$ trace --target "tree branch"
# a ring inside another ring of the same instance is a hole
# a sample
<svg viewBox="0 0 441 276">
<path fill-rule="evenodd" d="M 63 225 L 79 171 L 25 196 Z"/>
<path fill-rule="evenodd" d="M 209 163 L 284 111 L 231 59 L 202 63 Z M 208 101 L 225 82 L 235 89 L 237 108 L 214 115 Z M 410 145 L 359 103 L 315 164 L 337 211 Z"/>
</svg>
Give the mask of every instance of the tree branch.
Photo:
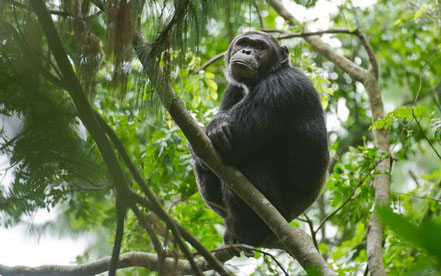
<svg viewBox="0 0 441 276">
<path fill-rule="evenodd" d="M 305 38 L 310 36 L 326 34 L 334 34 L 341 33 L 353 35 L 357 36 L 365 49 L 369 58 L 371 66 L 371 71 L 377 79 L 378 77 L 378 64 L 374 54 L 370 45 L 363 33 L 360 29 L 356 28 L 356 29 L 352 31 L 347 29 L 332 29 L 320 31 L 312 32 L 306 32 L 290 34 L 281 35 L 276 39 L 286 39 L 290 38 L 301 37 Z"/>
<path fill-rule="evenodd" d="M 362 44 L 366 51 L 370 61 L 371 67 L 370 72 L 371 70 L 371 72 L 378 81 L 378 79 L 379 71 L 377 59 L 376 58 L 371 47 L 364 34 L 361 30 L 357 28 L 353 33 L 359 38 Z"/>
<path fill-rule="evenodd" d="M 317 232 L 317 231 L 314 230 L 314 227 L 313 222 L 305 212 L 304 215 L 306 224 L 307 223 L 310 230 L 312 239 L 314 244 L 318 251 L 318 244 L 316 236 Z"/>
<path fill-rule="evenodd" d="M 45 276 L 58 275 L 73 275 L 77 276 L 94 275 L 108 271 L 111 259 L 111 257 L 107 257 L 85 264 L 68 266 L 56 265 L 47 265 L 36 267 L 17 266 L 13 267 L 2 265 L 0 265 L 0 275 L 6 276 L 19 275 Z M 135 252 L 124 253 L 119 256 L 118 268 L 137 267 L 144 267 L 151 271 L 158 271 L 159 266 L 159 262 L 156 254 L 133 251 Z M 193 271 L 191 265 L 187 260 L 178 259 L 167 257 L 162 262 L 162 267 L 164 272 L 175 273 L 171 275 L 193 274 Z M 207 271 L 212 269 L 210 265 L 201 259 L 196 259 L 195 261 L 202 270 Z"/>
<path fill-rule="evenodd" d="M 199 68 L 199 72 L 201 70 L 205 70 L 208 66 L 220 59 L 226 54 L 226 51 L 225 51 L 223 52 L 222 52 L 211 58 Z"/>
</svg>

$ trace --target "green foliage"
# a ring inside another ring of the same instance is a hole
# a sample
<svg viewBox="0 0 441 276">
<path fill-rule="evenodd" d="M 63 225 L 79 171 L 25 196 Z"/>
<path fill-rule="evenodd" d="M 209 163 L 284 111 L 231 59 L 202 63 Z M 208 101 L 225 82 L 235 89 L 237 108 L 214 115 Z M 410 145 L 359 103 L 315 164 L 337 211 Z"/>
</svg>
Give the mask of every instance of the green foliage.
<svg viewBox="0 0 441 276">
<path fill-rule="evenodd" d="M 22 123 L 19 128 L 15 130 L 12 138 L 4 131 L 1 136 L 6 143 L 1 149 L 1 153 L 6 154 L 9 158 L 11 166 L 14 170 L 14 181 L 6 192 L 4 209 L 10 217 L 2 223 L 7 225 L 16 222 L 24 214 L 29 214 L 40 208 L 51 208 L 61 201 L 69 199 L 76 190 L 97 190 L 107 188 L 105 177 L 96 151 L 91 148 L 90 141 L 86 141 L 81 131 L 79 122 L 75 116 L 76 110 L 71 100 L 65 93 L 58 90 L 40 78 L 37 67 L 28 61 L 29 56 L 22 53 L 17 45 L 17 41 L 12 39 L 7 32 L 1 32 L 0 40 L 7 41 L 0 45 L 0 51 L 3 55 L 0 61 L 0 67 L 3 72 L 0 77 L 0 114 L 12 120 L 18 120 Z"/>
<path fill-rule="evenodd" d="M 421 256 L 417 256 L 410 267 L 410 271 L 417 272 L 430 271 L 434 274 L 441 261 L 441 236 L 438 234 L 441 233 L 441 223 L 439 220 L 435 220 L 425 217 L 418 226 L 410 219 L 395 213 L 389 208 L 385 207 L 382 207 L 377 210 L 383 223 L 392 231 L 395 233 L 400 240 L 409 244 L 412 248 L 417 250 L 424 255 L 435 257 L 432 259 L 428 259 Z"/>
<path fill-rule="evenodd" d="M 376 121 L 372 124 L 371 129 L 379 130 L 380 129 L 389 129 L 392 125 L 392 124 L 396 122 L 403 121 L 406 123 L 411 123 L 414 118 L 419 121 L 423 118 L 430 116 L 430 111 L 426 106 L 418 105 L 414 107 L 402 106 L 389 113 L 383 118 Z"/>
<path fill-rule="evenodd" d="M 407 275 L 436 274 L 440 262 L 441 174 L 440 163 L 429 144 L 429 140 L 437 150 L 441 144 L 440 94 L 439 85 L 441 73 L 441 32 L 438 0 L 394 1 L 379 0 L 374 6 L 362 7 L 349 0 L 338 4 L 338 13 L 331 15 L 329 28 L 363 29 L 380 65 L 380 83 L 387 116 L 372 123 L 368 97 L 364 88 L 333 64 L 316 54 L 301 37 L 282 41 L 289 48 L 292 64 L 301 68 L 310 77 L 318 91 L 328 119 L 332 166 L 322 195 L 323 199 L 308 210 L 314 229 L 330 214 L 324 225 L 325 231 L 316 233 L 318 248 L 340 275 L 362 275 L 367 263 L 366 240 L 367 222 L 374 209 L 374 192 L 372 181 L 378 174 L 377 165 L 380 160 L 395 160 L 388 175 L 392 177 L 390 201 L 394 211 L 383 209 L 380 214 L 386 227 L 383 259 L 389 275 Z M 130 1 L 135 9 L 131 19 L 121 23 L 114 14 L 100 11 L 99 1 L 90 1 L 89 6 L 79 11 L 78 1 L 47 1 L 51 9 L 71 12 L 76 16 L 54 16 L 57 29 L 91 103 L 115 131 L 127 150 L 134 163 L 168 212 L 210 249 L 222 245 L 223 220 L 209 209 L 198 194 L 192 169 L 193 164 L 184 135 L 162 108 L 132 49 L 130 31 L 138 25 L 147 41 L 153 45 L 152 62 L 168 72 L 174 89 L 197 120 L 203 125 L 212 117 L 226 88 L 222 58 L 201 70 L 202 65 L 226 49 L 234 36 L 249 29 L 281 29 L 291 32 L 302 32 L 302 25 L 290 26 L 264 1 L 145 1 L 144 12 L 140 14 L 142 1 Z M 0 188 L 0 223 L 7 226 L 20 222 L 24 214 L 31 214 L 41 208 L 62 210 L 56 221 L 67 236 L 87 231 L 99 237 L 77 261 L 84 262 L 109 254 L 115 225 L 114 198 L 95 145 L 76 116 L 76 109 L 67 93 L 47 78 L 47 73 L 60 77 L 35 16 L 29 10 L 11 6 L 9 1 L 0 1 L 0 17 L 14 28 L 14 34 L 3 23 L 0 28 L 0 113 L 2 121 L 0 153 L 8 158 L 9 175 L 13 175 L 13 182 Z M 369 59 L 358 39 L 345 33 L 325 37 L 337 51 L 364 68 L 369 68 Z M 122 251 L 140 250 L 154 253 L 151 241 L 133 214 L 128 213 Z M 374 146 L 374 130 L 388 130 L 392 155 L 381 154 Z M 276 266 L 268 257 L 266 262 L 261 254 L 257 254 L 254 275 L 271 275 Z M 276 253 L 292 275 L 301 275 L 301 268 L 292 259 Z M 295 1 L 311 10 L 324 1 Z M 124 270 L 125 275 L 152 274 L 143 270 Z M 308 224 L 296 219 L 291 224 L 309 231 Z M 11 128 L 9 121 L 19 121 L 19 128 Z M 167 243 L 163 233 L 158 232 L 161 242 Z M 175 245 L 169 242 L 166 247 L 172 251 Z M 162 223 L 153 223 L 156 228 L 165 227 Z"/>
</svg>

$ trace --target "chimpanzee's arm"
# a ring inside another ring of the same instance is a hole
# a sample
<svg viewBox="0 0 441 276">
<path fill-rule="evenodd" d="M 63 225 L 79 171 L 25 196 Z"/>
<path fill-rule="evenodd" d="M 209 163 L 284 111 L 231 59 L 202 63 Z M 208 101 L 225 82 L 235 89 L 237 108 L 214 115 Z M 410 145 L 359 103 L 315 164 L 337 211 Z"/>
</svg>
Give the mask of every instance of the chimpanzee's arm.
<svg viewBox="0 0 441 276">
<path fill-rule="evenodd" d="M 233 85 L 230 84 L 224 93 L 222 101 L 218 112 L 222 112 L 230 109 L 236 104 L 242 100 L 245 94 L 243 90 L 243 88 Z"/>
</svg>

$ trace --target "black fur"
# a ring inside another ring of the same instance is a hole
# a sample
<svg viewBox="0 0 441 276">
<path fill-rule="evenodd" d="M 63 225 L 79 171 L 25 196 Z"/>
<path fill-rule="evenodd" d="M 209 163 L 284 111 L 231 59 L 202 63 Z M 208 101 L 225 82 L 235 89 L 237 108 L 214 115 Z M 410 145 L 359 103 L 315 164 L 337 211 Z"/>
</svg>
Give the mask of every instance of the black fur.
<svg viewBox="0 0 441 276">
<path fill-rule="evenodd" d="M 281 213 L 289 221 L 293 220 L 312 204 L 319 192 L 325 179 L 329 158 L 327 143 L 327 135 L 323 112 L 318 95 L 311 82 L 301 71 L 290 66 L 285 56 L 281 57 L 280 53 L 287 50 L 278 44 L 270 35 L 259 32 L 251 32 L 241 36 L 253 35 L 268 40 L 274 49 L 269 49 L 271 64 L 260 64 L 258 79 L 238 82 L 228 69 L 234 40 L 226 56 L 227 74 L 231 81 L 225 92 L 219 111 L 205 128 L 206 131 L 225 163 L 237 167 L 266 197 Z M 262 245 L 273 237 L 271 231 L 252 209 L 233 192 L 212 172 L 202 162 L 197 156 L 193 155 L 195 162 L 195 172 L 200 192 L 209 206 L 226 220 L 225 243 L 244 243 L 257 246 Z"/>
</svg>

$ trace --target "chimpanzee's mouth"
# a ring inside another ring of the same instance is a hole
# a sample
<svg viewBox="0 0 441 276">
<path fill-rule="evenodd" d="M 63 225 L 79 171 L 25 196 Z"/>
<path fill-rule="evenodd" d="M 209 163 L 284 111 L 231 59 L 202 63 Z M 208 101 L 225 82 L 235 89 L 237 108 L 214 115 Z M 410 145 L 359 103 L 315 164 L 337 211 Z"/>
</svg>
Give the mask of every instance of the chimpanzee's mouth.
<svg viewBox="0 0 441 276">
<path fill-rule="evenodd" d="M 230 62 L 234 65 L 237 65 L 244 66 L 251 70 L 255 70 L 255 68 L 249 64 L 241 60 L 233 60 Z"/>
</svg>

